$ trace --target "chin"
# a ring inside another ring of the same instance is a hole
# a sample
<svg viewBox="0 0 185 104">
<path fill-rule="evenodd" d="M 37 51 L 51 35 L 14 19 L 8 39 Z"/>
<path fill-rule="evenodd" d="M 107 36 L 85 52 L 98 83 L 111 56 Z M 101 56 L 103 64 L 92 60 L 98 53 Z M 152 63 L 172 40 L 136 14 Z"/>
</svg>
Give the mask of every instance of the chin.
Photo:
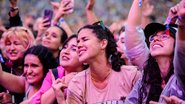
<svg viewBox="0 0 185 104">
<path fill-rule="evenodd" d="M 83 63 L 87 63 L 86 60 L 86 58 L 80 57 L 79 58 L 79 62 Z"/>
<path fill-rule="evenodd" d="M 19 59 L 16 57 L 11 58 L 13 57 L 9 58 L 11 61 L 15 61 Z"/>
</svg>

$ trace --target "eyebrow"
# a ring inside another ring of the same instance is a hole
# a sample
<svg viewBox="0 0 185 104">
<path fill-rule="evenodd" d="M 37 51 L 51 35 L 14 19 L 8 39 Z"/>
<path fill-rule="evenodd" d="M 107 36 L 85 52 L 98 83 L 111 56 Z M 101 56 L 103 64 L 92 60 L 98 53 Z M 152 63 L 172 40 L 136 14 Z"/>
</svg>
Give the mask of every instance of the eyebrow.
<svg viewBox="0 0 185 104">
<path fill-rule="evenodd" d="M 77 45 L 72 45 L 72 47 L 77 47 Z"/>
</svg>

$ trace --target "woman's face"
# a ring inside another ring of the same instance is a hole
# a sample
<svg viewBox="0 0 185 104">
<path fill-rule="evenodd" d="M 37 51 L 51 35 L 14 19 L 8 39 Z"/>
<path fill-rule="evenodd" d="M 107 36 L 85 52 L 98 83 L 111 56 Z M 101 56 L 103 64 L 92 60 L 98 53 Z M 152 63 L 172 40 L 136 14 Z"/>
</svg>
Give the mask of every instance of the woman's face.
<svg viewBox="0 0 185 104">
<path fill-rule="evenodd" d="M 78 48 L 79 58 L 80 62 L 87 63 L 89 63 L 91 60 L 91 58 L 93 62 L 94 60 L 98 54 L 102 54 L 101 50 L 103 50 L 102 44 L 102 40 L 101 42 L 92 31 L 91 29 L 85 29 L 87 28 L 83 29 L 79 32 L 78 37 Z"/>
<path fill-rule="evenodd" d="M 122 54 L 121 58 L 125 59 L 126 58 L 125 49 L 126 51 L 125 42 L 125 32 L 122 32 L 119 37 L 117 43 L 117 50 Z"/>
<path fill-rule="evenodd" d="M 24 72 L 28 83 L 33 84 L 31 85 L 36 84 L 41 84 L 44 77 L 44 71 L 43 66 L 38 57 L 32 54 L 28 54 L 28 56 L 27 54 L 24 60 Z"/>
<path fill-rule="evenodd" d="M 78 53 L 77 49 L 78 51 L 77 44 L 77 38 L 71 38 L 73 39 L 69 40 L 67 44 L 65 44 L 65 45 L 61 51 L 60 54 L 60 65 L 64 67 L 64 68 L 67 67 L 76 67 L 80 65 L 81 65 L 79 61 L 79 57 L 77 51 Z"/>
<path fill-rule="evenodd" d="M 5 40 L 5 52 L 7 53 L 5 53 L 8 59 L 12 61 L 15 61 L 23 57 L 25 51 L 27 50 L 27 46 L 25 46 L 21 40 L 15 35 L 15 36 L 12 35 L 11 37 Z"/>
<path fill-rule="evenodd" d="M 153 57 L 162 56 L 171 56 L 173 54 L 174 50 L 174 42 L 175 42 L 174 38 L 169 35 L 167 35 L 165 31 L 161 31 L 159 32 L 153 37 L 153 41 L 150 42 L 150 50 L 151 54 Z"/>
<path fill-rule="evenodd" d="M 48 28 L 48 29 L 44 35 L 42 41 L 42 45 L 52 50 L 59 50 L 59 48 L 61 45 L 61 37 L 62 31 L 57 27 L 52 27 Z"/>
</svg>

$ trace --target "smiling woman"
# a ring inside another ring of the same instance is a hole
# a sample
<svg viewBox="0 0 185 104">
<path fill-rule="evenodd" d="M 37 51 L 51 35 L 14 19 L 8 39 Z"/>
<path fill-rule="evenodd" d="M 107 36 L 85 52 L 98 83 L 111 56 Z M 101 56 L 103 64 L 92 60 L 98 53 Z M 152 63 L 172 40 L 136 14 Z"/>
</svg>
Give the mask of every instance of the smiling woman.
<svg viewBox="0 0 185 104">
<path fill-rule="evenodd" d="M 13 27 L 7 30 L 7 31 L 3 33 L 2 43 L 0 44 L 3 44 L 3 52 L 4 63 L 2 63 L 3 70 L 7 72 L 11 73 L 18 76 L 23 74 L 23 56 L 25 51 L 29 48 L 34 45 L 34 38 L 32 33 L 29 29 L 22 27 Z M 23 99 L 22 98 L 20 94 L 18 95 L 14 93 L 12 96 L 15 96 L 11 98 L 16 98 L 11 100 L 16 102 L 14 103 L 21 103 L 19 102 Z"/>
<path fill-rule="evenodd" d="M 42 41 L 42 45 L 46 47 L 51 50 L 51 51 L 56 59 L 60 56 L 59 55 L 61 49 L 64 42 L 67 38 L 67 34 L 64 29 L 58 26 L 52 26 L 48 28 L 43 36 Z"/>
<path fill-rule="evenodd" d="M 40 88 L 42 84 L 42 82 L 45 76 L 49 69 L 51 69 L 57 66 L 57 64 L 52 54 L 46 47 L 42 46 L 33 46 L 26 51 L 23 58 L 24 60 L 24 76 L 18 76 L 2 71 L 2 68 L 0 68 L 0 82 L 4 87 L 13 92 L 20 93 L 25 93 L 24 101 L 28 101 L 32 99 L 36 93 Z"/>
</svg>

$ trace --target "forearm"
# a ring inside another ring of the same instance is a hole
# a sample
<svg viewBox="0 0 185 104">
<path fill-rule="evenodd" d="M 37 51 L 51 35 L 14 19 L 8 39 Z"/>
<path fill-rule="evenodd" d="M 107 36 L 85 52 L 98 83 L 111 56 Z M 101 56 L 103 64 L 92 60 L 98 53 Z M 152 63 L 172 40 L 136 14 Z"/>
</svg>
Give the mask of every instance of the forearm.
<svg viewBox="0 0 185 104">
<path fill-rule="evenodd" d="M 9 14 L 10 18 L 9 16 L 10 27 L 18 26 L 22 26 L 22 22 L 20 16 L 19 17 L 19 12 L 15 13 L 11 12 Z"/>
<path fill-rule="evenodd" d="M 130 26 L 137 26 L 141 24 L 142 12 L 142 6 L 143 5 L 139 6 L 139 1 L 141 0 L 133 0 L 133 4 L 132 5 L 128 16 L 127 25 Z"/>
<path fill-rule="evenodd" d="M 22 77 L 11 74 L 6 72 L 2 72 L 1 76 L 0 77 L 0 84 L 7 89 L 12 92 L 19 93 L 24 93 L 25 91 L 25 81 Z"/>
<path fill-rule="evenodd" d="M 70 27 L 69 26 L 63 18 L 60 20 L 60 27 L 62 27 L 66 32 L 68 36 L 68 37 L 74 34 Z"/>
<path fill-rule="evenodd" d="M 87 10 L 86 8 L 86 14 L 88 23 L 91 24 L 95 23 L 95 22 L 99 21 L 97 16 L 96 15 L 92 10 Z"/>
<path fill-rule="evenodd" d="M 185 63 L 184 65 L 185 57 L 185 35 L 184 37 L 185 33 L 184 35 L 185 31 L 185 26 L 179 26 L 176 39 L 175 55 L 174 58 L 174 67 L 175 71 L 174 71 L 176 76 L 177 76 L 178 81 L 179 81 L 181 86 L 183 87 L 185 93 L 185 69 L 184 71 L 185 67 Z"/>
<path fill-rule="evenodd" d="M 55 94 L 52 88 L 51 88 L 43 94 L 41 96 L 41 104 L 50 104 L 54 103 L 55 99 L 56 99 Z"/>
<path fill-rule="evenodd" d="M 57 98 L 57 103 L 60 104 L 67 104 L 65 98 L 63 97 L 57 97 L 56 100 Z"/>
</svg>

